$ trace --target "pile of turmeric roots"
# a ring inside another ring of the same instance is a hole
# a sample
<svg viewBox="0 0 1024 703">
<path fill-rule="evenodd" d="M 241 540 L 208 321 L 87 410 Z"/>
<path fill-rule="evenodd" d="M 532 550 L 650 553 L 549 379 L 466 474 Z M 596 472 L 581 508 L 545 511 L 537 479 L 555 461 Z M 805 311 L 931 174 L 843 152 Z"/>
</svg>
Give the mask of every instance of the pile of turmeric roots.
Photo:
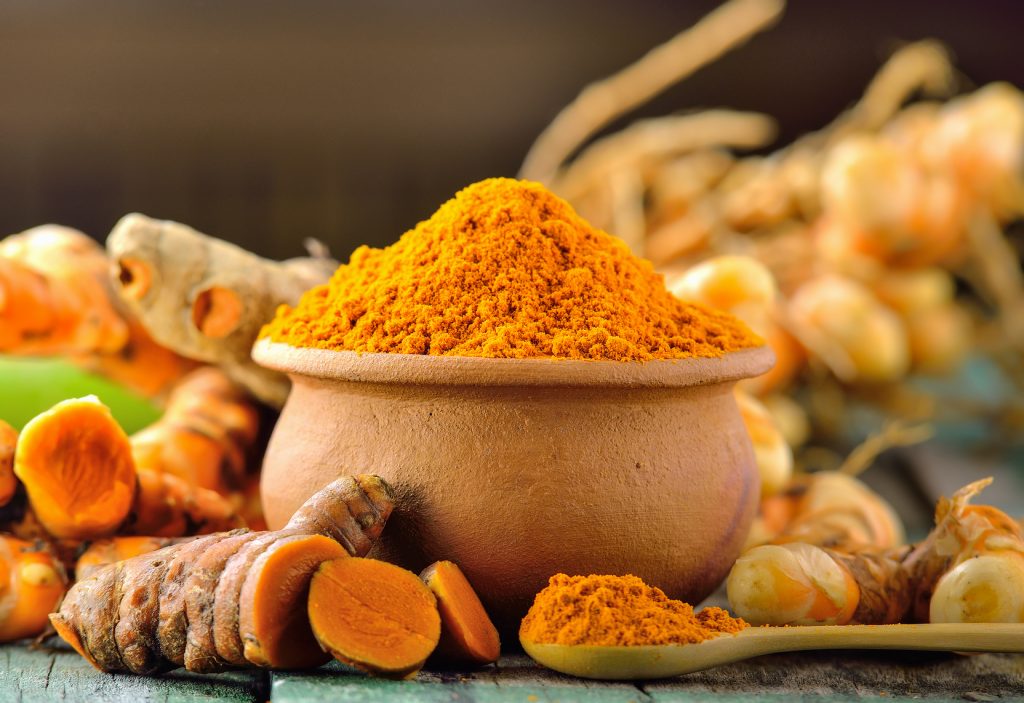
<svg viewBox="0 0 1024 703">
<path fill-rule="evenodd" d="M 856 479 L 842 472 L 813 473 L 763 502 L 761 523 L 753 544 L 737 561 L 727 579 L 727 595 L 733 611 L 753 624 L 783 625 L 842 624 L 889 624 L 903 622 L 1024 622 L 1024 534 L 1019 523 L 992 506 L 970 504 L 970 499 L 991 483 L 991 479 L 978 480 L 938 503 L 933 531 L 917 545 L 905 545 L 902 525 L 890 505 Z"/>
</svg>

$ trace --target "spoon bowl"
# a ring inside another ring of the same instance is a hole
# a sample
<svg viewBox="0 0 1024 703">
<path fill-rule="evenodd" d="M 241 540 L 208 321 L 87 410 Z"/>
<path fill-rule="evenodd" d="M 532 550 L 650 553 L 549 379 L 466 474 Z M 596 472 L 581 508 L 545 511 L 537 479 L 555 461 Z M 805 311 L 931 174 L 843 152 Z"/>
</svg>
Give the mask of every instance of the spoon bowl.
<svg viewBox="0 0 1024 703">
<path fill-rule="evenodd" d="M 697 644 L 644 646 L 598 646 L 543 644 L 521 640 L 525 652 L 541 665 L 559 672 L 583 678 L 611 680 L 641 680 L 674 677 L 771 653 L 825 649 L 883 649 L 976 652 L 1024 652 L 1024 624 L 956 623 L 950 624 L 770 627 L 751 627 L 734 634 L 724 634 Z"/>
</svg>

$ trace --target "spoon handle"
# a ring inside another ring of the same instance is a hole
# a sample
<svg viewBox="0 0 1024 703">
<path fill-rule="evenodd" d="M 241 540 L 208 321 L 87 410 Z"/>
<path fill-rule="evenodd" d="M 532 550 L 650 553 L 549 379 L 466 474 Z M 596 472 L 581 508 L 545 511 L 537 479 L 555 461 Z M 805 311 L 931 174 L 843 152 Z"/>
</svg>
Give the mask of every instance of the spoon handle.
<svg viewBox="0 0 1024 703">
<path fill-rule="evenodd" d="M 944 624 L 907 625 L 804 626 L 800 627 L 754 628 L 741 632 L 739 637 L 744 643 L 744 649 L 758 654 L 815 649 L 903 649 L 945 651 L 996 652 L 1024 652 L 1024 624 L 986 623 L 946 623 Z"/>
</svg>

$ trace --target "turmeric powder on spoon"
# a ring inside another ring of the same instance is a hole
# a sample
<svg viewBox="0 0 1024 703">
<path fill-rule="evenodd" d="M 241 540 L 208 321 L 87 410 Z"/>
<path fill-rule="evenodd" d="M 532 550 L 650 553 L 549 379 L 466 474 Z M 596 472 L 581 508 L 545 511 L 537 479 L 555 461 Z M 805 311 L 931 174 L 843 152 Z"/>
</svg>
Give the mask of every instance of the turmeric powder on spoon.
<svg viewBox="0 0 1024 703">
<path fill-rule="evenodd" d="M 280 306 L 275 319 L 263 328 L 261 336 L 290 346 L 365 352 L 508 358 L 546 358 L 633 361 L 721 356 L 727 352 L 763 344 L 734 316 L 674 298 L 650 263 L 634 256 L 622 241 L 590 225 L 567 203 L 537 183 L 497 177 L 476 183 L 460 191 L 434 214 L 385 249 L 359 247 L 328 283 L 307 291 L 295 307 Z"/>
</svg>

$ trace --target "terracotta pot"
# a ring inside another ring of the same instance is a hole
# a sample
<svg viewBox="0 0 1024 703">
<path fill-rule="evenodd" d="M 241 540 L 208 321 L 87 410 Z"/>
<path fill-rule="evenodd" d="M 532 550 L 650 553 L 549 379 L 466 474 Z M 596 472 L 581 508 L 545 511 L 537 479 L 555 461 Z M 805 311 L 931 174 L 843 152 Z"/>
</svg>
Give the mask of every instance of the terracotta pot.
<svg viewBox="0 0 1024 703">
<path fill-rule="evenodd" d="M 253 351 L 260 364 L 288 373 L 295 385 L 273 433 L 264 463 L 262 485 L 265 514 L 272 529 L 280 527 L 309 495 L 340 474 L 377 472 L 394 486 L 400 499 L 375 555 L 417 571 L 437 559 L 458 562 L 503 631 L 511 633 L 551 574 L 632 573 L 690 603 L 699 602 L 719 584 L 738 555 L 755 511 L 759 490 L 753 452 L 731 392 L 733 382 L 767 371 L 774 357 L 767 347 L 730 353 L 721 358 L 639 363 L 500 359 L 341 352 L 298 348 L 261 341 Z"/>
</svg>

